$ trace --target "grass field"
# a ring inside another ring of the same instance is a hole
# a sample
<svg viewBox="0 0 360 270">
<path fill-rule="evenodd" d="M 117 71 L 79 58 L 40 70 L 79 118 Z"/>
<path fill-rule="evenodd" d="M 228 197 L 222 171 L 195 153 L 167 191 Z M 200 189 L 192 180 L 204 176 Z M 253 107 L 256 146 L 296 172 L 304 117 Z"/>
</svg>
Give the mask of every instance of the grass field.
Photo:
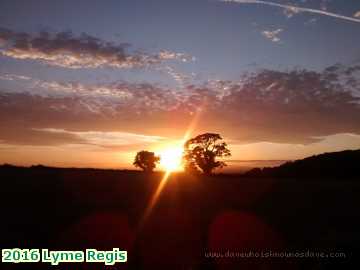
<svg viewBox="0 0 360 270">
<path fill-rule="evenodd" d="M 1 233 L 1 248 L 42 248 L 72 250 L 82 250 L 87 248 L 110 249 L 117 247 L 128 251 L 128 263 L 105 267 L 100 264 L 61 264 L 55 269 L 241 269 L 305 269 L 346 269 L 356 263 L 360 244 L 360 213 L 358 207 L 360 203 L 360 182 L 355 180 L 337 179 L 294 179 L 246 178 L 239 175 L 217 175 L 210 177 L 191 176 L 181 173 L 170 175 L 158 196 L 154 198 L 163 177 L 162 173 L 145 174 L 136 171 L 94 170 L 87 169 L 1 168 L 1 206 L 2 210 Z M 346 258 L 299 259 L 215 258 L 227 252 L 239 252 L 290 251 L 299 252 L 304 250 L 343 253 Z M 12 269 L 49 269 L 51 265 L 39 264 L 35 265 L 4 265 Z"/>
</svg>

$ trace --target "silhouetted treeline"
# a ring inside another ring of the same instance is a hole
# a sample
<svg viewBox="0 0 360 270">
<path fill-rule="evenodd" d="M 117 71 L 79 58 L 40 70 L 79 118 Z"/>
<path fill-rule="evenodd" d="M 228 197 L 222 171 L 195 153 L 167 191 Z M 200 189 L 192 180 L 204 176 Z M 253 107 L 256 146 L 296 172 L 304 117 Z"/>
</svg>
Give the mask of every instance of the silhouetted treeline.
<svg viewBox="0 0 360 270">
<path fill-rule="evenodd" d="M 258 177 L 297 177 L 305 178 L 303 177 L 312 178 L 360 178 L 360 150 L 346 150 L 346 151 L 327 153 L 312 156 L 301 160 L 291 161 L 277 167 L 269 168 L 256 168 L 245 173 L 245 176 Z"/>
<path fill-rule="evenodd" d="M 326 153 L 312 156 L 301 160 L 291 161 L 285 163 L 279 166 L 275 167 L 255 168 L 243 174 L 219 174 L 219 176 L 236 177 L 242 176 L 245 177 L 279 177 L 286 178 L 286 177 L 297 178 L 360 178 L 360 149 L 358 150 L 347 150 L 338 152 Z M 93 171 L 104 172 L 127 172 L 140 173 L 135 170 L 98 169 L 90 168 L 59 168 L 40 165 L 34 165 L 30 167 L 24 167 L 7 164 L 0 165 L 0 170 L 2 174 L 10 171 L 20 173 L 24 171 L 45 172 L 60 172 L 73 171 L 84 172 L 84 173 Z"/>
</svg>

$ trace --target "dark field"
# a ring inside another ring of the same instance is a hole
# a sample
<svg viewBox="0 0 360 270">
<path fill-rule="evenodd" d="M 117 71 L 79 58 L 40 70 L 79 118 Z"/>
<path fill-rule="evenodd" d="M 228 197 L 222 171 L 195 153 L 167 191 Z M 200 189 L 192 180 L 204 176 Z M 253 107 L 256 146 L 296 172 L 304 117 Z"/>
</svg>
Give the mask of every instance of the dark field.
<svg viewBox="0 0 360 270">
<path fill-rule="evenodd" d="M 146 216 L 146 209 L 164 174 L 156 173 L 149 175 L 134 171 L 91 170 L 34 168 L 12 168 L 2 167 L 1 172 L 1 248 L 43 248 L 65 250 L 83 250 L 87 248 L 110 249 L 116 247 L 128 251 L 128 263 L 111 266 L 100 264 L 61 264 L 57 267 L 46 264 L 1 264 L 9 269 L 200 269 L 357 269 L 360 243 L 360 181 L 343 179 L 292 179 L 246 178 L 239 175 L 222 175 L 204 177 L 175 174 L 168 179 L 152 211 Z M 212 252 L 244 252 L 302 252 L 308 250 L 314 252 L 323 252 L 328 256 L 343 256 L 339 258 L 216 258 Z"/>
</svg>

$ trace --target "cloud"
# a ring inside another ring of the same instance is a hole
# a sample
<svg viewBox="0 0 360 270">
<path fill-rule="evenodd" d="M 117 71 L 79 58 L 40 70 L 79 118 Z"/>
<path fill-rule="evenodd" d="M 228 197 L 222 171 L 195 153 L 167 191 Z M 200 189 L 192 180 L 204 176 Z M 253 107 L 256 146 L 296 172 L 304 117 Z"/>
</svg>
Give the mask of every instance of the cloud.
<svg viewBox="0 0 360 270">
<path fill-rule="evenodd" d="M 316 23 L 317 22 L 317 18 L 312 18 L 308 20 L 303 24 L 306 25 L 311 25 Z"/>
<path fill-rule="evenodd" d="M 283 11 L 284 15 L 288 18 L 292 18 L 295 15 L 299 13 L 300 13 L 299 9 L 295 7 L 290 7 L 288 8 L 284 8 Z"/>
<path fill-rule="evenodd" d="M 34 145 L 38 146 L 43 145 L 53 145 L 53 146 L 69 144 L 83 144 L 87 142 L 77 135 L 61 131 L 56 133 L 45 130 L 39 130 L 10 125 L 5 128 L 2 132 L 1 137 L 2 142 L 6 142 L 6 144 L 15 145 Z"/>
<path fill-rule="evenodd" d="M 32 80 L 32 78 L 28 76 L 18 75 L 14 74 L 10 74 L 4 73 L 6 74 L 0 74 L 0 80 L 16 81 L 19 80 Z"/>
<path fill-rule="evenodd" d="M 74 143 L 89 142 L 93 143 L 104 135 L 104 140 L 101 144 L 105 146 L 113 140 L 116 147 L 124 147 L 112 136 L 120 133 L 142 134 L 146 136 L 158 136 L 177 139 L 182 137 L 196 115 L 198 119 L 193 133 L 210 131 L 221 133 L 226 137 L 239 143 L 246 143 L 266 141 L 271 142 L 305 144 L 320 141 L 322 137 L 339 133 L 360 134 L 360 65 L 344 66 L 339 64 L 331 66 L 320 72 L 298 69 L 281 71 L 271 70 L 261 70 L 244 76 L 238 81 L 210 81 L 203 84 L 191 85 L 181 90 L 173 90 L 150 84 L 138 84 L 123 82 L 91 85 L 91 84 L 49 82 L 40 86 L 49 90 L 46 94 L 36 94 L 31 90 L 24 92 L 12 92 L 0 91 L 0 122 L 4 131 L 0 134 L 0 139 L 5 143 L 14 142 L 23 143 L 27 140 L 31 143 L 39 142 L 52 144 L 61 142 Z M 51 139 L 47 140 L 45 134 L 49 134 Z"/>
<path fill-rule="evenodd" d="M 109 83 L 102 83 L 88 84 L 70 81 L 71 82 L 44 81 L 20 75 L 12 74 L 0 74 L 0 80 L 18 81 L 22 80 L 24 89 L 16 93 L 26 92 L 33 96 L 48 97 L 53 97 L 59 100 L 68 98 L 79 99 L 79 108 L 90 110 L 95 113 L 100 113 L 106 108 L 107 114 L 121 106 L 131 107 L 135 114 L 142 111 L 157 110 L 170 110 L 178 105 L 179 101 L 182 97 L 180 91 L 173 89 L 162 87 L 148 83 L 132 83 L 125 81 L 117 81 Z M 52 107 L 58 110 L 64 110 L 67 106 L 54 103 Z"/>
<path fill-rule="evenodd" d="M 122 44 L 115 44 L 101 40 L 97 38 L 84 33 L 79 36 L 75 36 L 70 32 L 61 32 L 56 34 L 52 34 L 48 32 L 42 32 L 37 35 L 16 32 L 4 28 L 0 28 L 0 53 L 1 55 L 17 59 L 37 60 L 48 65 L 74 69 L 83 68 L 98 68 L 102 67 L 119 68 L 144 68 L 160 64 L 166 61 L 173 60 L 177 60 L 185 62 L 194 60 L 188 54 L 172 52 L 167 50 L 162 50 L 156 54 L 150 54 L 139 52 L 130 53 L 126 51 L 130 45 L 126 43 Z"/>
<path fill-rule="evenodd" d="M 66 135 L 69 137 L 77 138 L 80 140 L 76 142 L 73 141 L 72 143 L 82 144 L 94 146 L 97 146 L 106 150 L 120 150 L 139 149 L 140 146 L 146 146 L 158 143 L 166 139 L 166 138 L 158 136 L 150 136 L 139 134 L 130 133 L 124 132 L 113 132 L 91 131 L 71 131 L 60 129 L 46 128 L 41 129 L 34 129 L 37 131 L 44 132 L 53 136 L 56 135 Z"/>
<path fill-rule="evenodd" d="M 280 38 L 277 36 L 284 30 L 280 28 L 272 31 L 268 30 L 262 31 L 262 35 L 273 42 L 277 43 L 280 42 Z"/>
<path fill-rule="evenodd" d="M 353 16 L 356 18 L 360 18 L 360 10 L 356 12 Z"/>
<path fill-rule="evenodd" d="M 159 71 L 168 75 L 171 77 L 178 83 L 180 87 L 184 88 L 185 86 L 189 84 L 189 82 L 193 79 L 194 75 L 194 74 L 189 75 L 183 74 L 185 73 L 180 72 L 174 68 L 170 66 L 163 66 L 158 68 Z"/>
<path fill-rule="evenodd" d="M 329 12 L 325 9 L 324 8 L 320 9 L 306 8 L 288 4 L 282 4 L 274 2 L 269 1 L 255 0 L 220 0 L 218 1 L 225 2 L 233 2 L 241 4 L 258 4 L 270 6 L 277 7 L 284 9 L 285 15 L 289 17 L 293 16 L 294 14 L 301 13 L 309 13 L 322 15 L 353 22 L 360 23 L 360 18 L 359 20 L 356 16 L 354 17 L 347 16 L 331 12 Z"/>
<path fill-rule="evenodd" d="M 317 136 L 328 135 L 347 132 L 359 134 L 360 130 L 360 111 L 359 98 L 354 97 L 351 93 L 340 86 L 338 79 L 330 79 L 335 73 L 318 73 L 310 71 L 298 70 L 287 72 L 266 70 L 247 78 L 244 84 L 233 87 L 231 93 L 223 98 L 222 106 L 228 109 L 221 114 L 225 121 L 222 123 L 222 129 L 229 129 L 231 124 L 240 124 L 237 136 L 239 140 L 248 142 L 261 141 L 299 143 L 311 143 L 319 140 Z M 236 115 L 237 121 L 230 121 L 232 115 Z"/>
</svg>

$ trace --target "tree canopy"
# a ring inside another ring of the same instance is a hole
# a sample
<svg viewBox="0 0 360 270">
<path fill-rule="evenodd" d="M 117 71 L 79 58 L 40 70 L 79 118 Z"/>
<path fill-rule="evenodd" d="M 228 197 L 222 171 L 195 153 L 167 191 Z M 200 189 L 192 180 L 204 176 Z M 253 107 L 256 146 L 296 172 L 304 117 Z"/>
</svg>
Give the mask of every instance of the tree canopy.
<svg viewBox="0 0 360 270">
<path fill-rule="evenodd" d="M 135 159 L 133 163 L 134 166 L 140 168 L 146 172 L 152 172 L 156 167 L 156 166 L 160 161 L 160 157 L 155 155 L 155 153 L 153 152 L 143 150 L 143 151 L 138 152 L 135 157 Z"/>
<path fill-rule="evenodd" d="M 183 157 L 185 165 L 185 168 L 190 168 L 193 170 L 199 169 L 203 171 L 204 174 L 211 174 L 214 169 L 219 168 L 226 166 L 225 162 L 216 160 L 217 157 L 221 158 L 231 156 L 231 152 L 227 147 L 226 143 L 222 141 L 222 137 L 218 134 L 214 133 L 205 133 L 190 139 L 185 143 L 184 148 L 184 155 Z"/>
</svg>

